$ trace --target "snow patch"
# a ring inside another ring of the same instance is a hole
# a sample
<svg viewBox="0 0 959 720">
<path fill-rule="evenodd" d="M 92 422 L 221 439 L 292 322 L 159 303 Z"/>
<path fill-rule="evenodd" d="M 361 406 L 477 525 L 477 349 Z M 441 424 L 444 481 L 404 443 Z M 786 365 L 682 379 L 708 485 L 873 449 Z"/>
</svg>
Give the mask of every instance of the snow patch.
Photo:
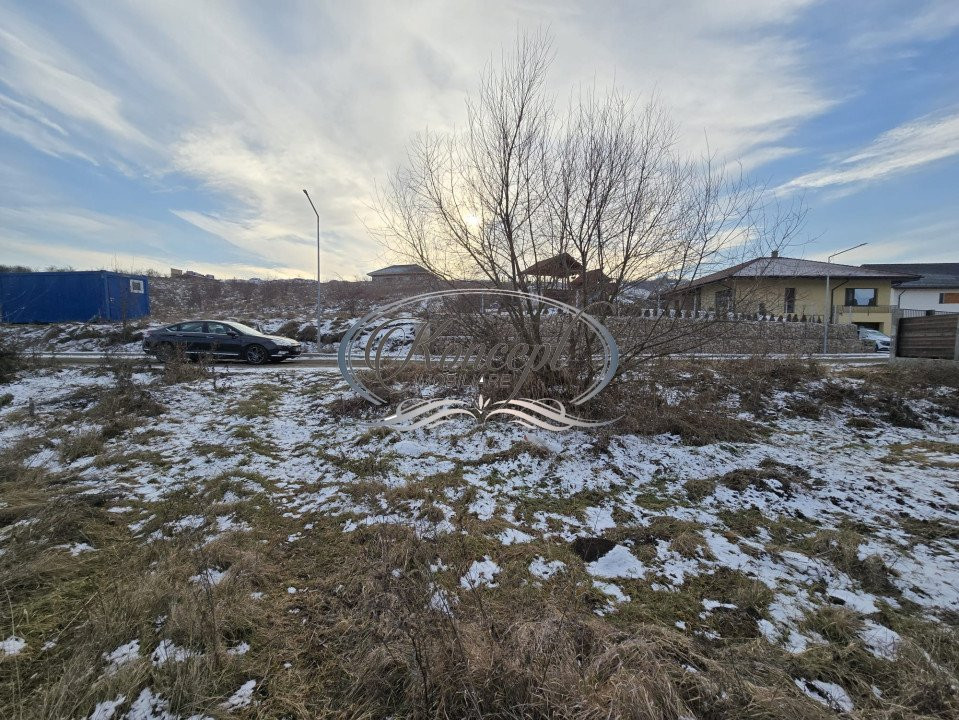
<svg viewBox="0 0 959 720">
<path fill-rule="evenodd" d="M 587 564 L 586 569 L 592 575 L 605 578 L 644 578 L 647 569 L 624 545 L 617 545 L 602 557 L 595 561 Z"/>
<path fill-rule="evenodd" d="M 498 585 L 494 582 L 494 577 L 501 571 L 500 567 L 487 556 L 481 561 L 475 561 L 460 580 L 460 585 L 464 588 L 468 589 L 482 586 L 495 587 Z"/>
</svg>

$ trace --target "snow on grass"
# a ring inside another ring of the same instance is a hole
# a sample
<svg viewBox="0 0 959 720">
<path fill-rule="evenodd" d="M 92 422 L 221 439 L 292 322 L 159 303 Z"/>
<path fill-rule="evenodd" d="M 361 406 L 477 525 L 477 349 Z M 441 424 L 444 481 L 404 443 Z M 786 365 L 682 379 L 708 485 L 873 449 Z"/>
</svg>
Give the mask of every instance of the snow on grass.
<svg viewBox="0 0 959 720">
<path fill-rule="evenodd" d="M 220 706 L 227 710 L 232 710 L 246 707 L 251 704 L 254 690 L 257 684 L 257 680 L 249 680 L 242 685 L 225 701 Z"/>
<path fill-rule="evenodd" d="M 126 696 L 120 695 L 112 700 L 106 700 L 98 703 L 87 720 L 111 720 L 118 709 L 126 700 Z"/>
<path fill-rule="evenodd" d="M 153 694 L 151 688 L 147 687 L 142 690 L 129 709 L 128 713 L 124 716 L 124 720 L 177 720 L 169 711 L 169 702 L 162 698 Z"/>
<path fill-rule="evenodd" d="M 559 560 L 546 561 L 542 556 L 538 556 L 529 564 L 529 570 L 532 575 L 544 580 L 548 580 L 558 573 L 563 571 L 568 567 L 565 563 Z"/>
<path fill-rule="evenodd" d="M 228 570 L 221 570 L 217 568 L 208 568 L 203 570 L 199 573 L 190 577 L 191 581 L 197 584 L 207 584 L 211 586 L 217 585 L 224 580 L 228 573 Z"/>
<path fill-rule="evenodd" d="M 685 591 L 692 578 L 732 570 L 769 588 L 772 600 L 756 623 L 762 637 L 794 654 L 826 641 L 801 623 L 809 613 L 824 605 L 840 605 L 863 618 L 862 643 L 880 658 L 894 659 L 900 637 L 875 621 L 879 608 L 918 605 L 928 614 L 959 610 L 959 548 L 947 532 L 922 538 L 910 532 L 906 521 L 954 525 L 959 498 L 954 465 L 959 456 L 947 449 L 959 441 L 959 421 L 944 416 L 923 430 L 882 424 L 876 433 L 852 432 L 839 411 L 815 420 L 784 416 L 766 420 L 772 433 L 760 442 L 716 442 L 692 448 L 674 436 L 614 435 L 601 444 L 587 432 L 556 434 L 509 425 L 456 422 L 413 436 L 377 435 L 329 410 L 344 388 L 328 370 L 236 370 L 221 379 L 215 394 L 207 381 L 150 388 L 168 410 L 149 427 L 157 437 L 110 440 L 111 454 L 138 450 L 164 461 L 131 459 L 124 472 L 96 466 L 90 458 L 70 472 L 88 492 L 116 492 L 129 504 L 109 511 L 143 513 L 129 527 L 136 536 L 158 524 L 149 504 L 185 488 L 210 489 L 201 506 L 173 515 L 157 514 L 172 532 L 251 532 L 244 505 L 271 506 L 305 528 L 316 518 L 335 517 L 345 532 L 378 525 L 404 525 L 425 537 L 470 535 L 505 546 L 485 545 L 459 584 L 463 587 L 498 586 L 500 569 L 517 556 L 536 580 L 548 580 L 560 572 L 587 570 L 597 590 L 623 604 L 631 599 L 614 581 L 619 577 L 664 592 Z M 40 417 L 50 416 L 75 390 L 106 385 L 111 379 L 81 370 L 42 370 L 10 384 L 14 402 L 0 413 L 22 411 L 34 397 Z M 861 537 L 859 560 L 878 555 L 890 570 L 891 592 L 865 587 L 835 564 L 828 554 L 803 543 L 819 532 L 852 526 Z M 764 462 L 797 467 L 809 475 L 787 487 L 773 477 L 737 491 L 715 480 L 734 470 L 759 468 Z M 688 523 L 702 543 L 694 552 L 660 536 L 640 544 L 629 534 L 663 517 Z M 603 536 L 619 543 L 608 554 L 582 565 L 573 554 L 548 562 L 579 536 Z M 268 417 L 239 418 L 233 408 L 263 383 L 279 388 Z M 40 451 L 29 462 L 51 472 L 63 472 L 56 453 Z M 713 482 L 716 486 L 694 501 L 684 487 L 691 479 Z M 940 442 L 941 450 L 892 455 L 888 448 Z M 730 518 L 747 511 L 756 513 L 755 532 L 738 528 Z M 193 576 L 192 581 L 217 584 L 228 571 L 212 568 Z M 432 605 L 445 613 L 457 599 L 436 588 Z M 0 449 L 25 436 L 20 429 L 0 428 Z M 797 523 L 784 540 L 772 523 Z M 730 604 L 705 598 L 706 613 Z M 225 454 L 201 448 L 229 448 Z"/>
<path fill-rule="evenodd" d="M 504 545 L 509 545 L 527 543 L 531 542 L 534 538 L 529 534 L 515 528 L 508 528 L 499 534 L 498 539 Z"/>
<path fill-rule="evenodd" d="M 630 596 L 626 595 L 619 586 L 612 583 L 594 580 L 592 585 L 606 595 L 611 597 L 616 603 L 625 603 L 630 601 Z"/>
<path fill-rule="evenodd" d="M 71 556 L 75 557 L 83 553 L 95 551 L 95 548 L 86 543 L 79 542 L 66 545 L 58 545 L 53 548 L 67 551 Z"/>
<path fill-rule="evenodd" d="M 718 608 L 736 609 L 737 607 L 735 604 L 722 602 L 710 599 L 703 599 L 702 604 L 706 611 L 710 612 Z"/>
<path fill-rule="evenodd" d="M 151 654 L 151 658 L 153 665 L 160 666 L 168 662 L 182 662 L 199 655 L 197 652 L 175 645 L 170 639 L 163 639 Z"/>
<path fill-rule="evenodd" d="M 136 661 L 140 656 L 140 647 L 139 640 L 135 639 L 118 647 L 111 652 L 103 654 L 103 659 L 109 664 L 108 672 L 113 672 L 122 665 Z"/>
<path fill-rule="evenodd" d="M 864 623 L 864 628 L 860 631 L 860 635 L 869 650 L 877 657 L 889 660 L 895 660 L 898 654 L 898 649 L 901 642 L 901 636 L 891 629 L 867 619 Z"/>
<path fill-rule="evenodd" d="M 647 567 L 633 555 L 628 548 L 622 545 L 618 545 L 597 560 L 587 564 L 587 571 L 593 576 L 605 578 L 642 578 L 646 575 Z"/>
<path fill-rule="evenodd" d="M 23 638 L 13 635 L 0 642 L 0 654 L 11 656 L 19 654 L 27 645 L 26 641 Z"/>
<path fill-rule="evenodd" d="M 460 580 L 461 587 L 468 589 L 484 586 L 491 587 L 496 587 L 494 580 L 495 577 L 501 570 L 499 566 L 487 556 L 482 561 L 474 561 L 466 573 Z"/>
<path fill-rule="evenodd" d="M 794 679 L 795 685 L 808 696 L 833 710 L 844 712 L 850 712 L 854 709 L 854 705 L 848 693 L 840 686 L 836 684 L 820 680 Z"/>
</svg>

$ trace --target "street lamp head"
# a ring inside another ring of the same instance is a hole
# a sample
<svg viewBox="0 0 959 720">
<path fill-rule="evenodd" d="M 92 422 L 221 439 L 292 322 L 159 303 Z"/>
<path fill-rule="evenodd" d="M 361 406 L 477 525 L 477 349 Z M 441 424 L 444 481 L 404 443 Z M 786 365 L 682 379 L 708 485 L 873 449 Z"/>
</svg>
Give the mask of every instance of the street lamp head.
<svg viewBox="0 0 959 720">
<path fill-rule="evenodd" d="M 309 197 L 308 193 L 306 189 L 304 189 L 302 190 L 307 197 Z"/>
<path fill-rule="evenodd" d="M 835 257 L 842 254 L 869 244 L 868 242 L 864 242 L 854 246 L 850 247 L 832 254 L 827 257 L 827 263 L 831 262 L 831 258 Z"/>
</svg>

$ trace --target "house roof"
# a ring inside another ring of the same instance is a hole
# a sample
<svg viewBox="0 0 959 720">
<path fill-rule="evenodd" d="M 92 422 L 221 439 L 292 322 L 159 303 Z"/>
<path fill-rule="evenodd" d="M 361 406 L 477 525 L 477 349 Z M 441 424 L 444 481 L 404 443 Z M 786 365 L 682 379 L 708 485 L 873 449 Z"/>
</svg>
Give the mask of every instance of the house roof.
<svg viewBox="0 0 959 720">
<path fill-rule="evenodd" d="M 581 274 L 571 281 L 570 285 L 574 287 L 579 287 L 585 284 L 594 287 L 608 283 L 613 281 L 600 269 L 594 269 Z"/>
<path fill-rule="evenodd" d="M 879 270 L 908 273 L 919 276 L 915 279 L 907 280 L 897 284 L 897 287 L 905 289 L 914 288 L 944 288 L 948 289 L 959 288 L 959 263 L 914 263 L 910 264 L 871 264 L 862 266 Z"/>
<path fill-rule="evenodd" d="M 884 279 L 892 281 L 914 279 L 917 275 L 906 272 L 889 272 L 863 267 L 784 257 L 759 257 L 708 275 L 703 276 L 676 288 L 676 292 L 681 292 L 722 280 L 738 278 L 756 278 L 760 277 L 777 278 L 816 278 L 829 276 L 833 278 L 859 278 Z"/>
<path fill-rule="evenodd" d="M 367 273 L 368 276 L 373 277 L 393 276 L 433 274 L 418 264 L 401 264 L 399 265 L 392 265 Z"/>
<path fill-rule="evenodd" d="M 564 252 L 557 255 L 540 261 L 523 270 L 521 274 L 526 275 L 553 277 L 569 277 L 583 271 L 583 266 L 570 255 Z"/>
</svg>

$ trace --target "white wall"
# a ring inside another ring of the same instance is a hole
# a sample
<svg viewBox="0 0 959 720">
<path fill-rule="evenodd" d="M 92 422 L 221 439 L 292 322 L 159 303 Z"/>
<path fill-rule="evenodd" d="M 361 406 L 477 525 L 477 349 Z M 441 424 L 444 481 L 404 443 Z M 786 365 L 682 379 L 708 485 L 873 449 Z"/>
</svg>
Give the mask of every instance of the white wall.
<svg viewBox="0 0 959 720">
<path fill-rule="evenodd" d="M 944 292 L 959 292 L 959 289 L 938 289 L 934 288 L 912 289 L 899 289 L 893 288 L 893 304 L 898 304 L 902 309 L 923 310 L 939 310 L 951 312 L 959 312 L 959 304 L 939 304 L 939 295 Z"/>
</svg>

